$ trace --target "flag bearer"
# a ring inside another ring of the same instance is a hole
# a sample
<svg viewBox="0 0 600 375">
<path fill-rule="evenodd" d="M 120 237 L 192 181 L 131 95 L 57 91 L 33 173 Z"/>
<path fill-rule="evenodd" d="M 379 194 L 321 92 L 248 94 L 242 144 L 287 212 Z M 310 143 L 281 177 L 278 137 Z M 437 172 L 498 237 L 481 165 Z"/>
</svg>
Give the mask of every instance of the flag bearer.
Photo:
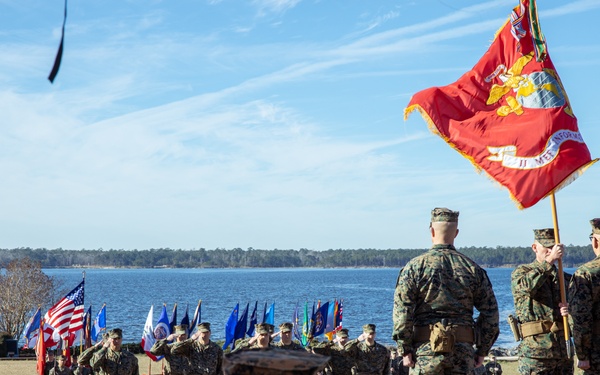
<svg viewBox="0 0 600 375">
<path fill-rule="evenodd" d="M 518 348 L 519 354 L 519 374 L 573 374 L 573 360 L 568 358 L 563 329 L 563 316 L 568 315 L 568 305 L 561 302 L 558 271 L 555 263 L 564 256 L 564 245 L 555 243 L 554 228 L 534 229 L 534 242 L 531 247 L 535 255 L 535 260 L 531 263 L 518 266 L 513 272 L 511 278 L 511 286 L 516 312 L 520 325 L 522 340 Z M 569 280 L 571 275 L 564 273 L 565 280 Z"/>
</svg>

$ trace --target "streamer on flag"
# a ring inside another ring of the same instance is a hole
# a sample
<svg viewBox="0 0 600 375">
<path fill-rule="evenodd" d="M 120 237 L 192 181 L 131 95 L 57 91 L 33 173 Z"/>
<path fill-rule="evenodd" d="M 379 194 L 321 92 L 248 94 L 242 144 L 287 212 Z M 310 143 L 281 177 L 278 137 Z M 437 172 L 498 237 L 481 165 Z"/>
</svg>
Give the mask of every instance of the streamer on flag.
<svg viewBox="0 0 600 375">
<path fill-rule="evenodd" d="M 83 328 L 84 300 L 84 285 L 85 279 L 79 285 L 48 310 L 44 317 L 45 321 L 56 330 L 59 336 L 64 339 L 68 337 L 70 332 L 75 332 Z"/>
<path fill-rule="evenodd" d="M 538 22 L 534 0 L 521 0 L 518 6 L 514 8 L 510 20 L 500 29 L 488 50 L 474 67 L 455 82 L 446 86 L 429 88 L 414 94 L 405 110 L 405 119 L 413 110 L 418 110 L 428 124 L 432 132 L 438 135 L 472 163 L 478 171 L 484 171 L 489 177 L 508 189 L 511 197 L 520 209 L 531 207 L 539 201 L 567 185 L 580 175 L 594 162 L 578 128 L 577 121 L 562 83 L 546 49 L 546 44 Z"/>
</svg>

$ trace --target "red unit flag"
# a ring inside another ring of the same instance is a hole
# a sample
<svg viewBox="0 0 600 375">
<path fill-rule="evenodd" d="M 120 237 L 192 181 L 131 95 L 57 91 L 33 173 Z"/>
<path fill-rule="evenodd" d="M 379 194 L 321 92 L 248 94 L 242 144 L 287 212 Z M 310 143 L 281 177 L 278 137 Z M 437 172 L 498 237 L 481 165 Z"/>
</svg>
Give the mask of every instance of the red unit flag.
<svg viewBox="0 0 600 375">
<path fill-rule="evenodd" d="M 534 0 L 521 0 L 519 5 L 513 11 L 509 20 L 499 31 L 489 49 L 474 67 L 455 82 L 446 86 L 429 88 L 414 94 L 405 110 L 405 118 L 414 110 L 418 110 L 429 125 L 430 129 L 470 161 L 479 171 L 483 170 L 493 179 L 508 189 L 511 196 L 520 209 L 533 206 L 540 200 L 570 183 L 598 159 L 593 160 L 580 132 L 567 95 L 548 53 L 539 26 Z"/>
</svg>

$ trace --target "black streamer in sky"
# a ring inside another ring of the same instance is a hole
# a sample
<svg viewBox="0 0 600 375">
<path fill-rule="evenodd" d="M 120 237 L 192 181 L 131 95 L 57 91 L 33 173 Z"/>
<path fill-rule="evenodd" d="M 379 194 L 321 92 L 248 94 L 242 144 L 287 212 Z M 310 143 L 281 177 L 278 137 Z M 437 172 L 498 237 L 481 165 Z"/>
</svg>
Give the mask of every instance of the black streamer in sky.
<svg viewBox="0 0 600 375">
<path fill-rule="evenodd" d="M 61 38 L 59 48 L 56 55 L 54 64 L 52 69 L 48 77 L 48 79 L 52 84 L 58 73 L 62 59 L 63 50 L 64 42 L 65 27 L 67 15 L 67 0 L 65 0 L 64 9 L 64 17 L 63 21 Z"/>
</svg>

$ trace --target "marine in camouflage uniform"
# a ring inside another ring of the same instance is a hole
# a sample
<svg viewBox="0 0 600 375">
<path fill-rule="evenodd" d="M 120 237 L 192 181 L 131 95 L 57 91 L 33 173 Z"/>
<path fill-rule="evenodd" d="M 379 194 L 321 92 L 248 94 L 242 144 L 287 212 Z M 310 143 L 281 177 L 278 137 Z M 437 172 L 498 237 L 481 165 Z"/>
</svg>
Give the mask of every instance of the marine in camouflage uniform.
<svg viewBox="0 0 600 375">
<path fill-rule="evenodd" d="M 211 332 L 210 323 L 205 322 L 198 325 L 198 332 L 191 337 L 190 339 L 174 343 L 171 349 L 172 355 L 184 356 L 189 359 L 191 368 L 188 375 L 214 375 L 221 374 L 222 370 L 222 366 L 223 350 L 216 344 L 210 340 Z"/>
<path fill-rule="evenodd" d="M 355 364 L 353 368 L 353 374 L 364 375 L 388 375 L 390 370 L 390 353 L 388 349 L 375 341 L 376 331 L 376 326 L 373 324 L 367 324 L 363 326 L 363 334 L 358 339 L 348 342 L 344 348 L 350 357 L 354 358 Z"/>
<path fill-rule="evenodd" d="M 150 350 L 150 353 L 157 356 L 164 356 L 166 363 L 164 370 L 164 375 L 189 375 L 191 372 L 191 366 L 189 358 L 187 356 L 172 354 L 172 348 L 175 343 L 169 343 L 176 339 L 176 342 L 181 342 L 187 339 L 187 330 L 188 326 L 186 324 L 175 326 L 175 332 L 164 339 L 156 341 Z"/>
<path fill-rule="evenodd" d="M 65 366 L 66 357 L 64 355 L 60 355 L 56 357 L 57 362 L 57 366 L 56 366 L 49 371 L 49 375 L 72 375 L 72 370 L 69 368 Z"/>
<path fill-rule="evenodd" d="M 244 350 L 233 353 L 229 353 L 224 356 L 223 375 L 254 375 L 258 374 L 265 375 L 312 375 L 323 369 L 327 363 L 328 357 L 323 356 L 304 351 L 297 351 L 283 350 L 273 347 L 257 350 Z"/>
<path fill-rule="evenodd" d="M 572 331 L 579 368 L 584 369 L 584 374 L 600 374 L 600 218 L 591 219 L 592 232 L 590 238 L 596 258 L 584 264 L 578 268 L 571 279 L 569 289 L 569 308 L 572 319 Z"/>
<path fill-rule="evenodd" d="M 395 292 L 393 315 L 393 338 L 396 342 L 405 366 L 412 367 L 411 374 L 471 374 L 475 365 L 480 366 L 499 334 L 499 315 L 497 302 L 487 273 L 473 261 L 457 251 L 453 245 L 454 239 L 458 233 L 458 213 L 445 208 L 435 208 L 431 214 L 430 232 L 433 246 L 428 252 L 409 261 L 399 274 Z M 457 337 L 453 347 L 444 347 L 445 352 L 434 352 L 430 343 L 431 329 L 437 323 Z M 480 312 L 476 322 L 473 319 L 474 307 Z M 479 340 L 475 340 L 475 332 L 479 333 Z"/>
<path fill-rule="evenodd" d="M 49 349 L 48 351 L 47 349 L 46 359 L 44 367 L 44 375 L 49 375 L 50 370 L 57 366 L 56 361 L 55 355 L 53 350 Z"/>
<path fill-rule="evenodd" d="M 289 350 L 306 350 L 303 346 L 297 343 L 292 340 L 292 336 L 293 324 L 290 322 L 286 322 L 279 325 L 279 332 L 271 336 L 280 336 L 280 341 L 273 345 L 275 347 L 280 349 Z"/>
<path fill-rule="evenodd" d="M 273 325 L 266 323 L 255 324 L 255 335 L 251 338 L 241 339 L 236 341 L 234 349 L 230 352 L 236 352 L 242 350 L 248 350 L 265 349 L 270 347 L 272 338 L 271 335 L 274 331 Z"/>
<path fill-rule="evenodd" d="M 530 264 L 521 265 L 514 270 L 511 277 L 511 286 L 515 308 L 523 338 L 518 348 L 519 354 L 519 373 L 524 374 L 573 374 L 573 361 L 567 357 L 564 335 L 562 314 L 568 314 L 567 306 L 562 306 L 561 301 L 558 270 L 554 263 L 563 256 L 564 249 L 562 244 L 555 244 L 554 229 L 549 228 L 534 230 L 534 242 L 532 248 L 536 255 L 536 260 Z M 564 273 L 565 280 L 569 281 L 570 275 Z"/>
<path fill-rule="evenodd" d="M 90 362 L 93 371 L 97 372 L 101 375 L 139 375 L 139 371 L 138 360 L 133 353 L 121 349 L 122 341 L 122 330 L 118 328 L 108 331 L 108 339 L 103 345 L 101 349 L 94 353 Z"/>
<path fill-rule="evenodd" d="M 89 375 L 94 373 L 91 368 L 90 363 L 91 358 L 92 358 L 94 353 L 99 350 L 102 346 L 108 339 L 108 333 L 105 332 L 102 336 L 102 340 L 98 342 L 94 345 L 83 351 L 78 358 L 77 362 L 78 366 L 73 373 L 75 375 Z"/>
<path fill-rule="evenodd" d="M 345 349 L 345 344 L 349 343 L 348 336 L 348 329 L 343 328 L 336 332 L 336 338 L 332 341 L 323 342 L 311 347 L 311 350 L 315 353 L 331 357 L 325 370 L 325 374 L 336 375 L 352 375 L 352 369 L 354 366 L 355 361 Z"/>
</svg>

